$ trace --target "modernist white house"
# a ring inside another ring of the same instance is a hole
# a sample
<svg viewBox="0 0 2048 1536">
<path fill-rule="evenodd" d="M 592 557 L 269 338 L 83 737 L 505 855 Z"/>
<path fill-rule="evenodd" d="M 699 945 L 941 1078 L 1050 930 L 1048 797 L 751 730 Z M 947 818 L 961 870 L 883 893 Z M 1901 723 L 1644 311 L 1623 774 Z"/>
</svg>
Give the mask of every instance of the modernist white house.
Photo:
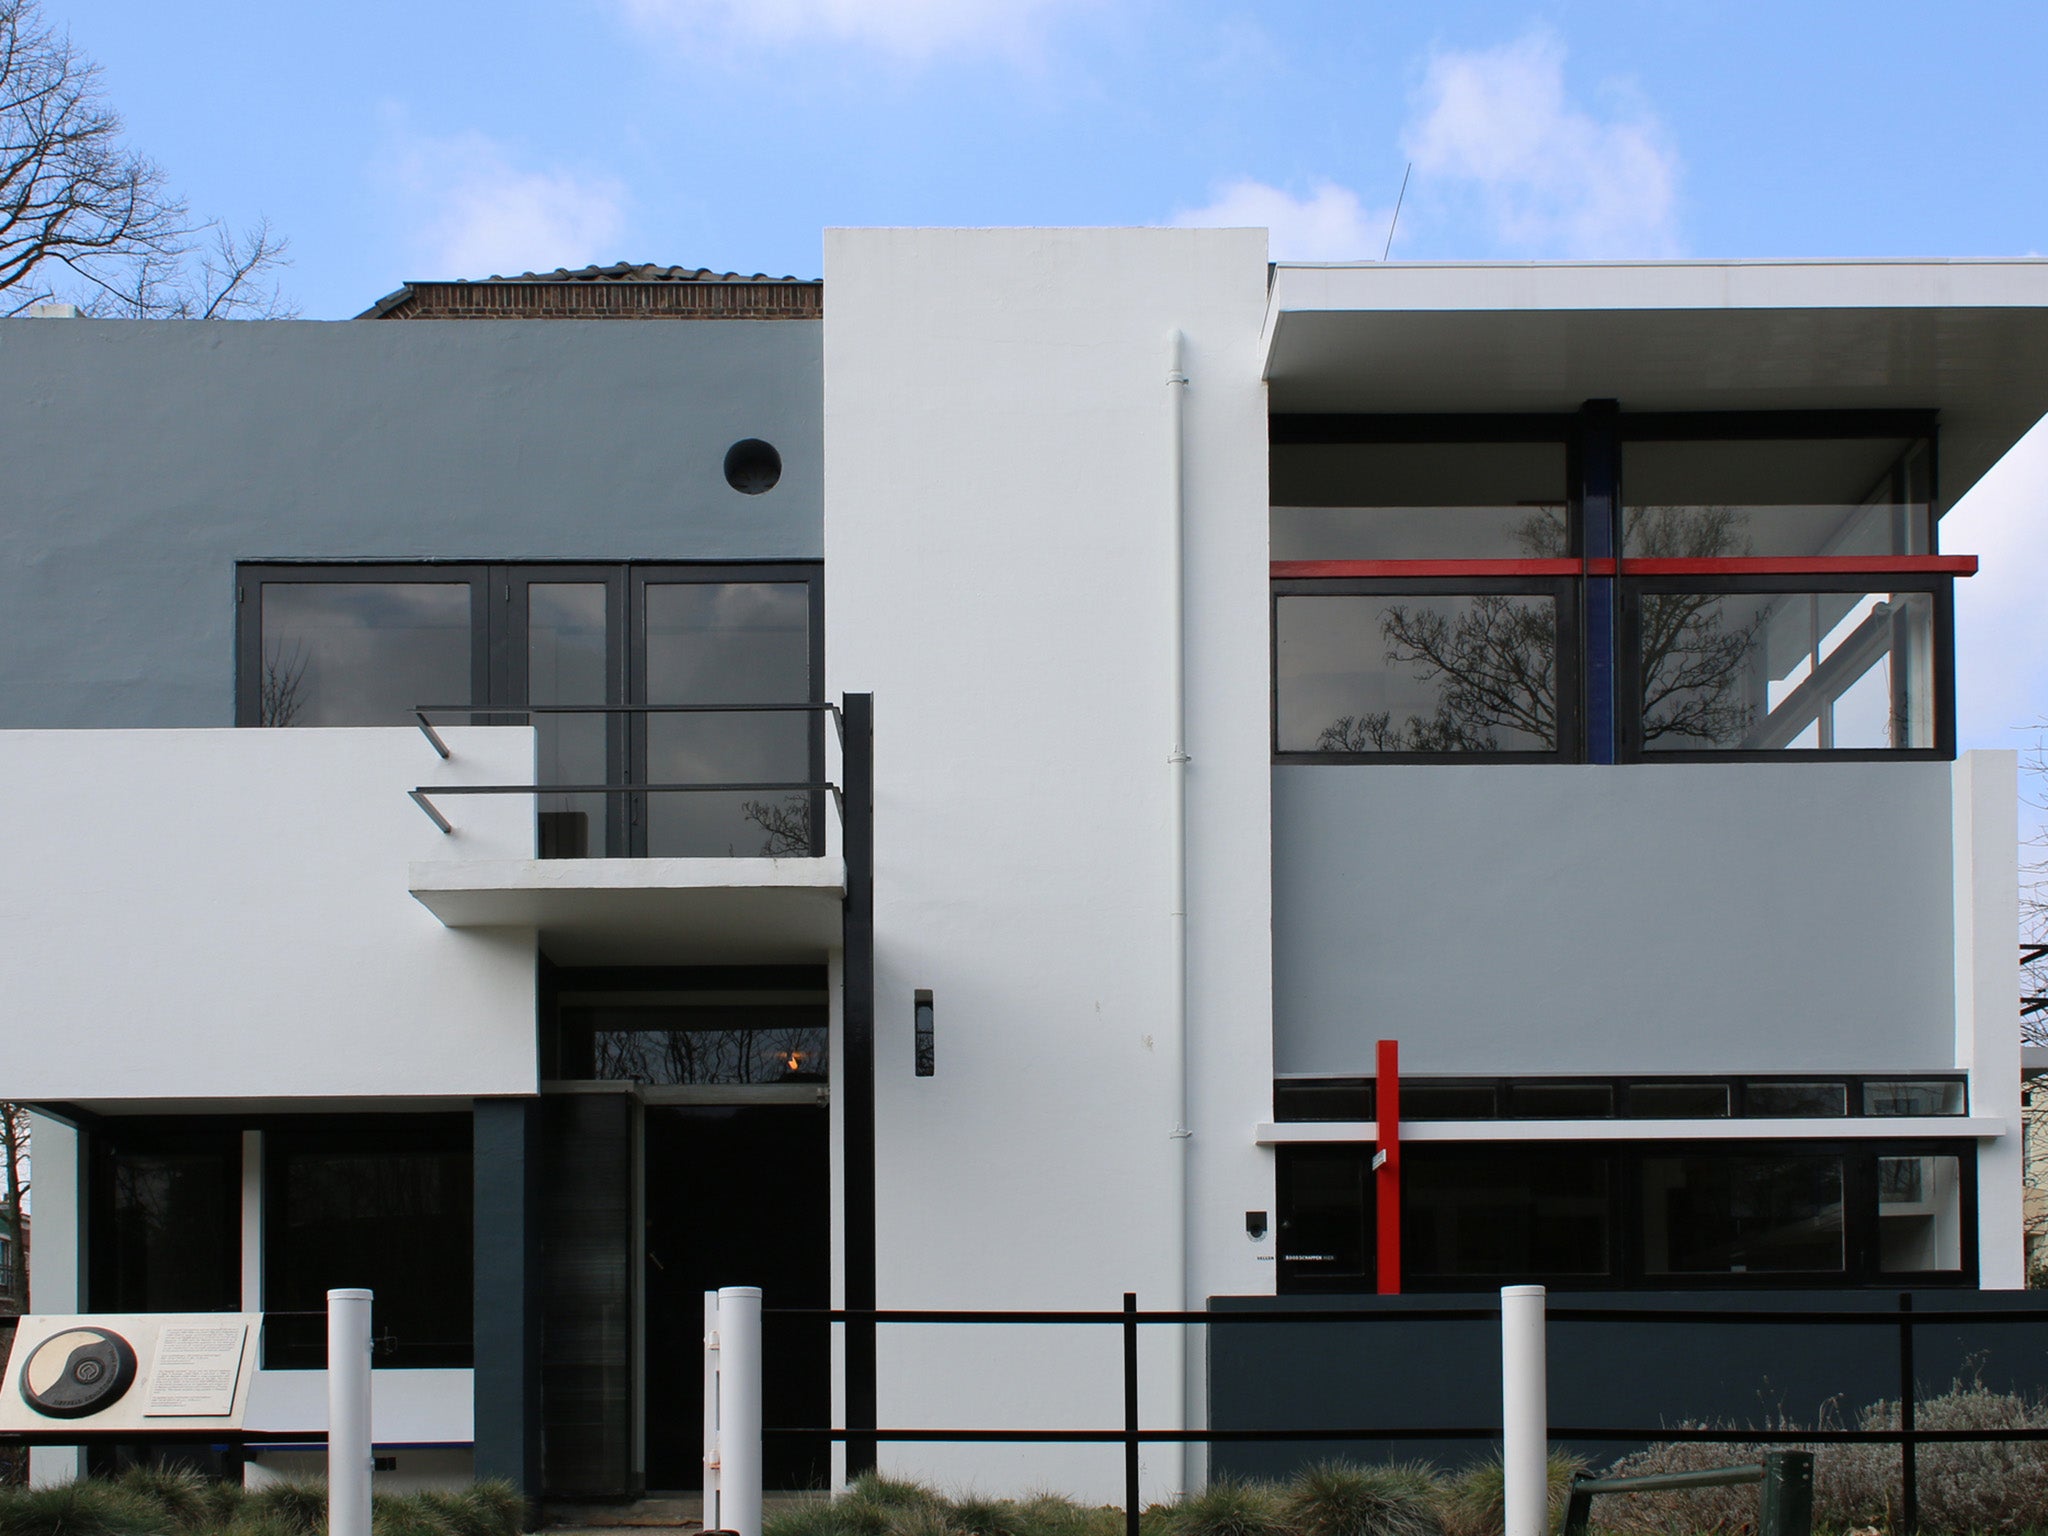
<svg viewBox="0 0 2048 1536">
<path fill-rule="evenodd" d="M 1940 517 L 2048 408 L 2048 266 L 2038 262 L 1269 265 L 1263 231 L 832 231 L 821 287 L 642 269 L 404 290 L 360 322 L 221 325 L 22 321 L 0 334 L 8 489 L 0 537 L 0 775 L 16 808 L 0 922 L 1 1094 L 36 1103 L 36 1311 L 267 1310 L 253 1464 L 289 1471 L 319 1429 L 320 1346 L 302 1311 L 332 1284 L 378 1292 L 378 1441 L 399 1480 L 500 1472 L 546 1493 L 620 1496 L 696 1485 L 700 1292 L 759 1283 L 771 1308 L 1193 1308 L 1220 1298 L 1488 1290 L 1525 1279 L 1586 1292 L 1995 1291 L 2021 1285 L 2014 760 L 1955 751 L 1951 591 L 1975 562 L 1941 543 Z M 1118 1356 L 1100 1330 L 854 1326 L 771 1316 L 771 1426 L 863 1429 L 1118 1422 Z M 883 1444 L 886 1465 L 980 1485 L 1117 1490 L 1113 1447 Z M 1200 1429 L 1212 1411 L 1209 1347 L 1195 1328 L 1146 1335 L 1145 1422 Z M 848 1452 L 817 1435 L 776 1438 L 770 1477 L 798 1486 L 844 1475 Z M 1154 1446 L 1147 1488 L 1201 1476 L 1203 1457 Z M 1376 1075 L 1378 1041 L 1399 1044 L 1399 1112 Z M 79 1454 L 43 1448 L 37 1475 L 67 1475 Z"/>
</svg>

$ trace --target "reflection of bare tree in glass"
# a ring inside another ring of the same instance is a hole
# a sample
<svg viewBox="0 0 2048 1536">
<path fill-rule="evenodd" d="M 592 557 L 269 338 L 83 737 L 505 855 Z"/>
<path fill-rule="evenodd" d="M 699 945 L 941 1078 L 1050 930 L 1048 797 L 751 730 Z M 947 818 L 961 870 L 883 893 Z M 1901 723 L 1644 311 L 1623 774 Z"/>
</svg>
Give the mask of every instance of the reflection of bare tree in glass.
<svg viewBox="0 0 2048 1536">
<path fill-rule="evenodd" d="M 271 647 L 264 660 L 259 695 L 258 726 L 282 727 L 291 725 L 303 708 L 302 688 L 307 660 L 300 645 L 295 643 L 287 655 L 281 644 Z"/>
<path fill-rule="evenodd" d="M 617 1030 L 594 1030 L 593 1074 L 598 1080 L 635 1081 L 666 1085 L 822 1082 L 825 1077 L 825 1029 L 815 1026 L 783 1025 L 764 1028 Z"/>
<path fill-rule="evenodd" d="M 741 818 L 763 829 L 764 839 L 758 857 L 808 856 L 811 851 L 811 817 L 810 796 L 802 793 L 785 796 L 780 804 L 757 801 L 744 802 Z"/>
<path fill-rule="evenodd" d="M 1557 625 L 1551 603 L 1526 596 L 1496 593 L 1467 596 L 1454 616 L 1436 607 L 1390 603 L 1380 617 L 1387 664 L 1437 686 L 1436 712 L 1395 723 L 1390 710 L 1340 716 L 1320 732 L 1316 750 L 1328 752 L 1484 753 L 1502 750 L 1503 731 L 1530 738 L 1538 751 L 1557 745 Z M 1642 599 L 1642 664 L 1644 741 L 1676 736 L 1713 744 L 1743 735 L 1754 711 L 1740 691 L 1745 665 L 1761 620 L 1730 630 L 1715 594 L 1649 594 Z M 1749 553 L 1744 514 L 1725 507 L 1664 507 L 1638 512 L 1629 518 L 1627 555 L 1638 558 L 1708 558 Z M 1565 553 L 1563 523 L 1548 512 L 1530 516 L 1516 532 L 1526 558 L 1557 558 Z"/>
</svg>

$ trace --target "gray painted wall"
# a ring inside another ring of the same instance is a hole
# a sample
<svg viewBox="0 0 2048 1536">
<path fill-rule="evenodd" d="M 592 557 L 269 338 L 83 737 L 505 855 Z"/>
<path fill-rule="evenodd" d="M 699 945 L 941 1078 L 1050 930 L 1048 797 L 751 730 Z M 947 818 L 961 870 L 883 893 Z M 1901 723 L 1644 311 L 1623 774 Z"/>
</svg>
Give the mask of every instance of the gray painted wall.
<svg viewBox="0 0 2048 1536">
<path fill-rule="evenodd" d="M 116 322 L 0 321 L 0 728 L 231 725 L 233 717 L 234 562 L 239 559 L 703 559 L 822 557 L 821 330 L 811 322 Z M 722 478 L 725 450 L 744 436 L 774 442 L 785 462 L 779 486 L 759 497 L 736 494 Z"/>
<path fill-rule="evenodd" d="M 1374 1039 L 1398 1038 L 1406 1073 L 1596 1073 L 1930 1069 L 1954 1062 L 1950 764 L 1940 763 L 1803 764 L 1283 766 L 1273 770 L 1276 1071 L 1370 1074 Z"/>
</svg>

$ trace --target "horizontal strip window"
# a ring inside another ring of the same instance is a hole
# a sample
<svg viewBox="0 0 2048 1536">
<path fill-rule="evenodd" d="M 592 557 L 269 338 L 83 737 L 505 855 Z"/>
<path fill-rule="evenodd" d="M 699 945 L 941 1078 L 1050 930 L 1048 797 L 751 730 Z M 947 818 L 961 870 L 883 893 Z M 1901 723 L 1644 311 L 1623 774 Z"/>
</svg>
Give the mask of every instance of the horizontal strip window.
<svg viewBox="0 0 2048 1536">
<path fill-rule="evenodd" d="M 1271 464 L 1271 554 L 1275 560 L 1362 559 L 1534 559 L 1563 557 L 1573 552 L 1567 446 L 1561 437 L 1551 441 L 1475 443 L 1397 442 L 1301 445 L 1275 449 Z"/>
<path fill-rule="evenodd" d="M 1577 751 L 1577 605 L 1568 582 L 1419 580 L 1410 582 L 1275 583 L 1273 589 L 1273 744 L 1277 760 L 1381 759 L 1422 761 L 1469 756 L 1501 761 L 1561 761 Z"/>
<path fill-rule="evenodd" d="M 1437 1146 L 1417 1143 L 1404 1149 L 1402 1175 L 1402 1287 L 1414 1291 L 1488 1290 L 1505 1283 L 1542 1282 L 1575 1289 L 1671 1289 L 1972 1283 L 1976 1270 L 1974 1152 L 1967 1143 L 1913 1141 L 1864 1146 L 1806 1143 Z M 1368 1146 L 1283 1147 L 1279 1160 L 1279 1288 L 1282 1293 L 1353 1292 L 1375 1288 L 1373 1229 L 1376 1195 Z"/>
<path fill-rule="evenodd" d="M 1608 1078 L 1403 1078 L 1400 1113 L 1404 1122 L 1516 1119 L 1538 1120 L 1889 1117 L 1961 1117 L 1967 1114 L 1967 1083 L 1962 1075 L 1935 1074 L 1837 1077 L 1811 1075 Z M 1376 1119 L 1374 1085 L 1370 1077 L 1280 1078 L 1274 1085 L 1275 1119 L 1281 1123 L 1363 1123 Z"/>
<path fill-rule="evenodd" d="M 1953 755 L 1951 580 L 1924 576 L 1873 589 L 1869 580 L 1791 576 L 1635 578 L 1623 577 L 1619 665 L 1624 755 L 1633 758 L 1773 758 L 1798 753 L 1936 757 Z"/>
</svg>

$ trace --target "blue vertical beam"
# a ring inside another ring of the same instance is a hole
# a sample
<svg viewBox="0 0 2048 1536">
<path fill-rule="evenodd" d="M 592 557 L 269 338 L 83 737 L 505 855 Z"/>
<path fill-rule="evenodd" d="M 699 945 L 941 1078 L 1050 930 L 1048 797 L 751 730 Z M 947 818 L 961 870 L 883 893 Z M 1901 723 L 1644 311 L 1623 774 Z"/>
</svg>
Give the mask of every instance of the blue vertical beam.
<svg viewBox="0 0 2048 1536">
<path fill-rule="evenodd" d="M 1584 583 L 1582 627 L 1584 758 L 1591 763 L 1611 764 L 1617 761 L 1619 740 L 1618 700 L 1616 694 L 1618 630 L 1618 581 L 1614 575 L 1590 573 L 1614 568 L 1591 563 L 1615 561 L 1621 552 L 1620 467 L 1618 408 L 1615 401 L 1588 401 L 1579 414 L 1576 491 L 1581 510 L 1582 554 L 1590 569 Z"/>
<path fill-rule="evenodd" d="M 541 1494 L 541 1431 L 537 1199 L 539 1100 L 531 1098 L 477 1099 L 473 1108 L 474 1476 L 509 1480 L 531 1499 Z"/>
</svg>

